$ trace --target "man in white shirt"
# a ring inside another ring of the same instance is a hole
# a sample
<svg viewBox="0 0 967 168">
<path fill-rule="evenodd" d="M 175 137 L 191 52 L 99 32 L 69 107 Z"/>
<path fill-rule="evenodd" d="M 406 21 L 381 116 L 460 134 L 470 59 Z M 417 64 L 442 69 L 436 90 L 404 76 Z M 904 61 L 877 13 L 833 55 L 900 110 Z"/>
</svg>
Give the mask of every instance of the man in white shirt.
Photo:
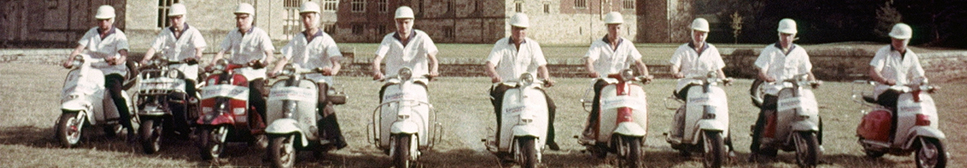
<svg viewBox="0 0 967 168">
<path fill-rule="evenodd" d="M 162 51 L 162 56 L 164 60 L 181 63 L 168 65 L 169 68 L 176 69 L 185 75 L 185 90 L 188 98 L 193 100 L 188 102 L 197 102 L 197 96 L 195 88 L 195 84 L 198 74 L 198 62 L 201 58 L 203 50 L 208 46 L 203 36 L 195 27 L 190 27 L 186 22 L 186 8 L 182 3 L 171 4 L 168 15 L 172 25 L 161 31 L 143 57 L 141 63 L 146 65 L 153 57 L 156 51 Z M 178 110 L 178 107 L 171 111 L 176 118 L 174 121 L 177 125 L 188 126 L 186 111 Z M 187 134 L 189 130 L 180 130 Z M 182 127 L 186 129 L 189 127 Z"/>
<path fill-rule="evenodd" d="M 332 84 L 331 77 L 336 75 L 339 71 L 341 66 L 339 62 L 342 58 L 341 52 L 331 36 L 319 29 L 320 9 L 317 2 L 304 2 L 300 9 L 300 15 L 304 26 L 306 30 L 297 34 L 293 38 L 286 46 L 282 47 L 281 52 L 284 57 L 275 64 L 274 68 L 269 74 L 269 76 L 274 76 L 291 60 L 293 65 L 307 69 L 320 69 L 321 73 L 315 73 L 307 74 L 306 78 L 311 80 L 317 83 L 318 94 L 319 100 L 317 106 L 317 111 L 324 117 L 319 120 L 319 126 L 325 130 L 326 135 L 319 135 L 332 142 L 337 149 L 341 149 L 347 146 L 345 139 L 341 132 L 332 103 L 327 100 L 327 92 Z"/>
<path fill-rule="evenodd" d="M 877 103 L 893 110 L 891 129 L 891 140 L 896 128 L 897 112 L 896 114 L 897 99 L 901 93 L 894 90 L 888 89 L 892 85 L 922 84 L 928 79 L 924 76 L 925 72 L 920 63 L 917 54 L 908 48 L 909 39 L 912 37 L 912 30 L 909 25 L 902 23 L 898 23 L 892 29 L 889 35 L 891 36 L 891 45 L 880 48 L 876 53 L 874 57 L 869 64 L 870 66 L 869 74 L 874 81 L 878 82 L 874 91 L 874 95 L 877 99 Z"/>
<path fill-rule="evenodd" d="M 513 86 L 504 85 L 503 82 L 518 82 L 520 76 L 525 73 L 529 73 L 533 75 L 537 75 L 544 81 L 546 86 L 552 86 L 554 82 L 550 77 L 546 65 L 547 64 L 542 51 L 538 42 L 532 39 L 526 37 L 526 30 L 529 26 L 529 20 L 525 14 L 521 13 L 517 13 L 511 18 L 512 36 L 500 39 L 495 44 L 485 63 L 485 69 L 492 82 L 497 84 L 490 92 L 496 115 L 497 125 L 499 128 L 501 120 L 501 110 L 504 93 Z M 559 150 L 559 146 L 555 141 L 555 133 L 553 125 L 556 107 L 551 98 L 544 93 L 547 105 L 549 115 L 547 144 L 551 150 Z"/>
<path fill-rule="evenodd" d="M 262 91 L 265 84 L 264 79 L 267 74 L 265 68 L 266 64 L 272 62 L 274 51 L 274 47 L 267 33 L 263 30 L 253 25 L 255 13 L 254 7 L 247 3 L 240 3 L 235 12 L 234 11 L 237 29 L 230 31 L 221 44 L 221 50 L 217 53 L 209 67 L 222 58 L 226 52 L 231 52 L 232 58 L 227 58 L 231 64 L 251 65 L 251 67 L 247 67 L 235 69 L 235 72 L 240 73 L 249 80 L 249 101 L 254 107 L 264 121 L 266 106 Z"/>
<path fill-rule="evenodd" d="M 634 45 L 631 40 L 621 37 L 623 18 L 619 12 L 611 12 L 606 15 L 605 22 L 609 33 L 601 39 L 593 42 L 585 56 L 585 63 L 588 74 L 591 78 L 605 77 L 610 74 L 616 74 L 623 70 L 635 65 L 638 74 L 647 77 L 647 81 L 653 79 L 649 74 L 646 65 L 640 60 L 642 56 Z M 592 110 L 588 117 L 587 124 L 583 133 L 584 139 L 597 139 L 596 131 L 592 130 L 598 122 L 599 104 L 600 90 L 608 83 L 603 80 L 597 80 L 593 87 L 595 94 L 593 100 Z"/>
<path fill-rule="evenodd" d="M 722 69 L 726 66 L 715 46 L 706 42 L 709 30 L 709 25 L 707 20 L 703 18 L 696 18 L 690 26 L 691 30 L 691 43 L 682 44 L 677 48 L 669 62 L 671 63 L 670 71 L 677 80 L 678 78 L 678 84 L 674 93 L 680 100 L 687 100 L 688 89 L 698 85 L 689 85 L 693 77 L 704 77 L 710 72 L 715 72 L 720 79 L 726 79 Z M 671 131 L 673 137 L 681 137 L 682 130 L 684 122 L 684 108 L 681 108 L 674 114 L 675 124 Z"/>
<path fill-rule="evenodd" d="M 764 99 L 753 132 L 753 139 L 750 148 L 753 154 L 759 154 L 760 137 L 766 124 L 766 118 L 775 115 L 778 91 L 784 86 L 779 81 L 792 78 L 796 75 L 803 74 L 808 74 L 809 80 L 816 80 L 811 70 L 812 65 L 806 52 L 802 47 L 792 43 L 796 38 L 797 30 L 795 21 L 787 18 L 780 20 L 778 30 L 779 34 L 779 42 L 765 47 L 754 63 L 758 71 L 758 78 L 771 84 L 761 86 L 766 87 Z M 822 142 L 822 123 L 820 120 L 820 130 L 819 136 L 820 145 Z M 755 156 L 750 158 L 752 160 Z"/>
<path fill-rule="evenodd" d="M 125 34 L 114 26 L 115 16 L 115 9 L 109 5 L 102 5 L 97 9 L 95 17 L 97 26 L 88 30 L 78 42 L 78 46 L 72 51 L 67 60 L 62 66 L 70 68 L 75 56 L 82 54 L 86 54 L 95 59 L 103 59 L 113 66 L 96 68 L 103 72 L 105 81 L 105 86 L 108 90 L 118 111 L 120 124 L 128 131 L 127 137 L 129 142 L 136 140 L 133 128 L 131 122 L 130 112 L 127 104 L 121 92 L 125 74 L 127 75 L 127 67 L 125 67 L 126 58 L 129 50 L 128 41 Z"/>
<path fill-rule="evenodd" d="M 413 76 L 422 76 L 427 75 L 431 77 L 435 77 L 439 75 L 438 68 L 438 62 L 436 56 L 438 50 L 431 38 L 423 31 L 411 29 L 415 21 L 413 11 L 409 6 L 400 6 L 395 13 L 395 24 L 398 31 L 386 35 L 379 46 L 376 51 L 376 56 L 372 63 L 373 79 L 381 79 L 387 76 L 396 76 L 399 70 L 405 67 L 411 68 Z M 381 68 L 381 63 L 386 58 L 386 68 L 385 75 Z M 380 93 L 380 99 L 382 99 L 382 95 L 387 85 L 381 88 Z"/>
</svg>

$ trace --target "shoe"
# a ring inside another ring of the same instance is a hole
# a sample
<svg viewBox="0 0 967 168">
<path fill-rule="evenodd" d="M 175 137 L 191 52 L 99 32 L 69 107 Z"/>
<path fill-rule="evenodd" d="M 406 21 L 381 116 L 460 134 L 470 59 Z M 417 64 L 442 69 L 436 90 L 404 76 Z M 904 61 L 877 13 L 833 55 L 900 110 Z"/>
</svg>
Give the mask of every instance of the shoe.
<svg viewBox="0 0 967 168">
<path fill-rule="evenodd" d="M 549 149 L 556 151 L 559 151 L 560 149 L 559 145 L 555 142 L 549 142 L 547 145 Z"/>
</svg>

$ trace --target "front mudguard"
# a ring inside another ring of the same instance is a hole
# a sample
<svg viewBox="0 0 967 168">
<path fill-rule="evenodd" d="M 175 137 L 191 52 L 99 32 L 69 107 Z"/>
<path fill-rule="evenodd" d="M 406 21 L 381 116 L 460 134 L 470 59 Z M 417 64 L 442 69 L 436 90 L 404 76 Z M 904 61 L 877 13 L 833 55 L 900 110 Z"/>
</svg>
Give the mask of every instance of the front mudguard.
<svg viewBox="0 0 967 168">
<path fill-rule="evenodd" d="M 621 122 L 623 123 L 619 123 L 613 132 L 613 134 L 617 134 L 631 136 L 642 136 L 646 135 L 647 131 L 635 122 Z"/>
<path fill-rule="evenodd" d="M 794 132 L 798 132 L 809 131 L 817 132 L 820 130 L 818 124 L 810 121 L 797 121 L 791 124 L 790 125 L 791 129 L 790 130 Z"/>
<path fill-rule="evenodd" d="M 390 133 L 393 134 L 417 134 L 419 130 L 420 126 L 417 124 L 413 122 L 403 121 L 397 121 L 392 124 L 391 127 Z"/>
<path fill-rule="evenodd" d="M 945 134 L 941 131 L 939 129 L 927 126 L 918 126 L 913 128 L 908 131 L 907 137 L 926 137 L 935 138 L 939 140 L 943 140 L 947 138 L 946 137 Z M 919 138 L 908 138 L 908 139 L 904 146 L 907 149 L 913 149 L 911 148 L 915 145 L 914 142 Z"/>
<path fill-rule="evenodd" d="M 541 132 L 541 128 L 537 128 L 533 126 L 528 126 L 524 125 L 526 126 L 516 126 L 512 128 L 513 136 L 516 137 L 524 137 L 528 136 L 533 137 L 543 137 L 543 136 L 538 134 Z"/>
<path fill-rule="evenodd" d="M 270 124 L 265 130 L 266 134 L 270 136 L 284 135 L 297 134 L 299 138 L 300 136 L 302 147 L 308 146 L 308 141 L 305 136 L 303 131 L 298 127 L 298 121 L 288 118 L 284 118 L 280 119 L 277 119 Z"/>
<path fill-rule="evenodd" d="M 73 99 L 65 101 L 61 104 L 61 108 L 62 110 L 73 111 L 89 111 L 92 106 L 92 104 L 84 99 L 78 99 Z"/>
</svg>

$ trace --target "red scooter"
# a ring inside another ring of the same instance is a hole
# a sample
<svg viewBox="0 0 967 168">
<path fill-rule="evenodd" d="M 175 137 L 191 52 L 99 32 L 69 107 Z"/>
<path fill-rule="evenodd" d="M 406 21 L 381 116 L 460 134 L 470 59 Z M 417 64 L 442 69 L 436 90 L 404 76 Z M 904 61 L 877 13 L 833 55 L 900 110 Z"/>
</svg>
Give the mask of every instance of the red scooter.
<svg viewBox="0 0 967 168">
<path fill-rule="evenodd" d="M 253 65 L 230 64 L 225 60 L 219 60 L 214 67 L 210 69 L 211 74 L 205 80 L 205 86 L 200 89 L 201 114 L 197 121 L 196 136 L 196 144 L 203 159 L 219 158 L 227 142 L 244 142 L 257 143 L 263 148 L 268 145 L 261 142 L 267 142 L 264 133 L 265 124 L 263 119 L 255 110 L 254 106 L 249 103 L 249 83 L 246 77 L 236 71 L 243 68 L 249 68 Z"/>
</svg>

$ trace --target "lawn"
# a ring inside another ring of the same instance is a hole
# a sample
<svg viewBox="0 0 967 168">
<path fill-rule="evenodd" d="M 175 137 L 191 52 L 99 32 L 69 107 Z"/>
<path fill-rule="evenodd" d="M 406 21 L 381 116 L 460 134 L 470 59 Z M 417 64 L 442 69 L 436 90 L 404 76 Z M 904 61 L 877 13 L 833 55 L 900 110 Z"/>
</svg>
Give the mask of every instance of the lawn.
<svg viewBox="0 0 967 168">
<path fill-rule="evenodd" d="M 211 166 L 211 163 L 200 160 L 196 150 L 189 141 L 168 142 L 159 154 L 151 155 L 142 154 L 139 147 L 134 147 L 114 138 L 95 137 L 84 141 L 80 147 L 63 149 L 54 138 L 53 127 L 59 113 L 59 91 L 67 70 L 51 65 L 19 64 L 0 64 L 0 160 L 1 164 L 16 167 L 182 167 Z M 433 151 L 425 153 L 423 161 L 427 167 L 499 167 L 496 157 L 486 151 L 480 140 L 489 134 L 487 127 L 494 127 L 494 117 L 486 95 L 489 78 L 443 77 L 430 84 L 431 102 L 436 107 L 440 121 L 446 127 L 443 139 Z M 849 99 L 852 83 L 827 82 L 814 92 L 819 98 L 821 115 L 825 120 L 825 152 L 820 167 L 914 167 L 913 156 L 887 156 L 877 159 L 867 159 L 856 141 L 855 133 L 863 108 Z M 327 158 L 315 159 L 308 153 L 299 154 L 298 167 L 388 167 L 390 158 L 366 142 L 366 128 L 376 103 L 376 93 L 382 84 L 363 77 L 337 77 L 338 88 L 350 95 L 347 105 L 336 106 L 342 128 L 351 146 L 332 153 Z M 612 167 L 603 160 L 595 159 L 581 152 L 582 148 L 572 137 L 582 129 L 586 115 L 578 102 L 592 82 L 584 78 L 560 78 L 557 85 L 547 90 L 558 106 L 556 124 L 561 151 L 545 151 L 543 164 L 548 167 Z M 669 79 L 660 79 L 643 87 L 648 94 L 649 125 L 644 162 L 650 167 L 702 167 L 699 158 L 682 158 L 663 140 L 662 133 L 669 128 L 673 111 L 663 108 L 663 99 L 668 97 L 675 82 Z M 933 95 L 941 112 L 940 128 L 948 135 L 944 145 L 951 155 L 950 167 L 965 167 L 963 160 L 967 160 L 966 144 L 967 134 L 957 131 L 967 129 L 967 114 L 962 111 L 967 108 L 967 83 L 942 83 L 942 90 Z M 749 128 L 757 111 L 748 100 L 747 92 L 751 81 L 740 79 L 732 86 L 724 87 L 729 96 L 732 135 L 740 161 L 728 165 L 735 167 L 795 167 L 793 153 L 781 152 L 774 162 L 761 164 L 743 162 L 749 152 Z M 229 146 L 226 152 L 228 166 L 269 166 L 261 161 L 264 152 L 243 144 Z"/>
</svg>

